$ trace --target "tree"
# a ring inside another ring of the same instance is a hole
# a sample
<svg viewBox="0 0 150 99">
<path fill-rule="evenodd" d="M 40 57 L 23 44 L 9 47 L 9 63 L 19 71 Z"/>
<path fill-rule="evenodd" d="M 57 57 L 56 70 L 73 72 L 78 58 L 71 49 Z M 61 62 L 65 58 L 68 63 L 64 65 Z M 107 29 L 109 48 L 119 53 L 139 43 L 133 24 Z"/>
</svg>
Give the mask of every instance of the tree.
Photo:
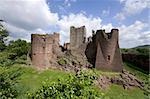
<svg viewBox="0 0 150 99">
<path fill-rule="evenodd" d="M 0 52 L 4 50 L 6 48 L 5 41 L 6 39 L 5 38 L 9 36 L 7 35 L 9 35 L 7 30 L 6 30 L 2 24 L 0 23 Z M 0 20 L 0 22 L 1 22 L 3 22 L 3 20 Z"/>
<path fill-rule="evenodd" d="M 10 41 L 9 45 L 7 46 L 7 50 L 9 53 L 13 53 L 10 55 L 13 55 L 9 58 L 14 59 L 15 59 L 24 55 L 25 56 L 26 56 L 28 52 L 30 47 L 30 43 L 28 43 L 24 40 L 19 39 L 15 41 Z"/>
</svg>

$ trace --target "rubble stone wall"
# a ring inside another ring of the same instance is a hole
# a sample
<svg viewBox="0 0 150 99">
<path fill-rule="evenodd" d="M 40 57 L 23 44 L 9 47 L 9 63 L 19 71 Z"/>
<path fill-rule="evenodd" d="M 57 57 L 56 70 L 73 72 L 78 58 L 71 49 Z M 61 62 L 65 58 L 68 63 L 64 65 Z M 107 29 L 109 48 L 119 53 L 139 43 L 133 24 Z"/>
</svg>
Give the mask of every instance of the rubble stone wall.
<svg viewBox="0 0 150 99">
<path fill-rule="evenodd" d="M 122 57 L 121 56 L 119 48 L 118 39 L 118 29 L 111 29 L 113 30 L 109 33 L 105 33 L 105 31 L 103 30 L 98 30 L 94 36 L 92 38 L 92 42 L 89 43 L 86 49 L 85 53 L 89 61 L 90 62 L 98 69 L 108 70 L 113 71 L 122 71 L 123 67 Z"/>
<path fill-rule="evenodd" d="M 45 35 L 37 34 L 32 34 L 31 37 L 32 46 L 31 55 L 32 64 L 38 68 L 43 68 L 49 65 L 49 60 L 50 60 L 55 57 L 55 49 L 59 48 L 59 34 L 55 33 L 53 35 L 43 34 Z"/>
<path fill-rule="evenodd" d="M 85 26 L 80 27 L 78 28 L 73 27 L 75 26 L 71 26 L 70 29 L 70 48 L 72 49 L 76 49 L 77 48 L 84 43 L 85 43 L 86 37 L 86 31 Z"/>
</svg>

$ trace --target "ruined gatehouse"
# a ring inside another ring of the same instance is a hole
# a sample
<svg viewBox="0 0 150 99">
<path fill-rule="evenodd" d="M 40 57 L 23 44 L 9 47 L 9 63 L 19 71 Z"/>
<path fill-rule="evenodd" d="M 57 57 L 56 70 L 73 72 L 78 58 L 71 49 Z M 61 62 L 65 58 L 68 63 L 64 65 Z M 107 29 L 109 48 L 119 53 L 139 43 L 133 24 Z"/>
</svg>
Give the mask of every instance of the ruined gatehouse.
<svg viewBox="0 0 150 99">
<path fill-rule="evenodd" d="M 70 29 L 70 43 L 65 43 L 63 47 L 62 45 L 60 48 L 59 41 L 59 34 L 57 33 L 55 33 L 51 35 L 45 34 L 47 35 L 33 34 L 32 33 L 31 39 L 32 37 L 31 43 L 32 41 L 32 52 L 31 56 L 33 65 L 41 68 L 50 65 L 51 60 L 57 59 L 57 56 L 60 52 L 57 51 L 63 48 L 64 50 L 62 51 L 66 51 L 68 50 L 72 52 L 70 53 L 79 53 L 75 55 L 79 60 L 80 58 L 84 60 L 84 61 L 88 61 L 91 64 L 97 69 L 100 69 L 112 71 L 122 71 L 122 66 L 123 66 L 122 62 L 122 58 L 120 53 L 118 39 L 119 34 L 119 30 L 117 29 L 112 29 L 110 33 L 105 33 L 105 31 L 103 30 L 97 30 L 95 34 L 94 32 L 92 37 L 90 37 L 86 42 L 86 30 L 85 26 L 79 27 L 77 28 L 73 26 L 71 26 Z M 80 56 L 79 58 L 77 57 Z"/>
</svg>

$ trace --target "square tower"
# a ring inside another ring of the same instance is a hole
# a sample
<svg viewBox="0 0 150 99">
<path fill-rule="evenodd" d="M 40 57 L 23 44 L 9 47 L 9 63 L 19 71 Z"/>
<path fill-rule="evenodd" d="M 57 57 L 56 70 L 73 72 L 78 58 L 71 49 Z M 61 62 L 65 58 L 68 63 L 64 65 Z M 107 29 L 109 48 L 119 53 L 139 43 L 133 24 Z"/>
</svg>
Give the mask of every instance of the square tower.
<svg viewBox="0 0 150 99">
<path fill-rule="evenodd" d="M 86 30 L 85 26 L 80 27 L 76 28 L 73 26 L 71 26 L 70 29 L 70 48 L 73 49 L 79 48 L 79 46 L 83 44 L 84 42 L 85 44 L 86 38 Z"/>
</svg>

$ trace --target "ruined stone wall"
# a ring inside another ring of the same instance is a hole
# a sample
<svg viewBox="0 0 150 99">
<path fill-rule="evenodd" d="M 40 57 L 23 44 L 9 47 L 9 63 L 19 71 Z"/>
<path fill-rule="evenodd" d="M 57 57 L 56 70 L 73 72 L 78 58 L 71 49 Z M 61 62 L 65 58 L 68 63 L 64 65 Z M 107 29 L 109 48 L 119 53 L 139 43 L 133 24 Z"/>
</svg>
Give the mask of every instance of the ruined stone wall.
<svg viewBox="0 0 150 99">
<path fill-rule="evenodd" d="M 49 61 L 53 58 L 55 57 L 55 49 L 59 47 L 59 34 L 55 33 L 53 35 L 49 35 L 47 34 L 43 35 L 37 34 L 32 34 L 31 37 L 32 48 L 31 53 L 32 64 L 38 68 L 44 68 L 50 64 Z"/>
<path fill-rule="evenodd" d="M 86 31 L 85 26 L 84 26 L 77 28 L 73 27 L 75 26 L 71 26 L 70 29 L 70 47 L 71 49 L 75 49 L 79 47 L 81 44 L 85 43 L 86 37 Z"/>
<path fill-rule="evenodd" d="M 70 50 L 70 43 L 64 43 L 64 46 L 63 46 L 65 50 Z"/>
<path fill-rule="evenodd" d="M 92 40 L 87 46 L 85 53 L 89 62 L 92 64 L 98 69 L 108 70 L 113 71 L 121 71 L 122 69 L 122 59 L 119 48 L 118 39 L 118 29 L 111 29 L 113 30 L 109 33 L 105 33 L 105 31 L 103 30 L 98 30 L 94 36 L 93 34 Z"/>
<path fill-rule="evenodd" d="M 109 33 L 104 33 L 106 32 L 102 30 L 98 31 L 97 30 L 96 37 L 96 43 L 97 47 L 96 60 L 95 65 L 97 69 L 104 69 L 114 71 L 121 71 L 123 67 L 122 68 L 123 63 L 122 65 L 122 59 L 119 48 L 118 39 L 118 29 L 111 29 L 113 30 Z"/>
</svg>

